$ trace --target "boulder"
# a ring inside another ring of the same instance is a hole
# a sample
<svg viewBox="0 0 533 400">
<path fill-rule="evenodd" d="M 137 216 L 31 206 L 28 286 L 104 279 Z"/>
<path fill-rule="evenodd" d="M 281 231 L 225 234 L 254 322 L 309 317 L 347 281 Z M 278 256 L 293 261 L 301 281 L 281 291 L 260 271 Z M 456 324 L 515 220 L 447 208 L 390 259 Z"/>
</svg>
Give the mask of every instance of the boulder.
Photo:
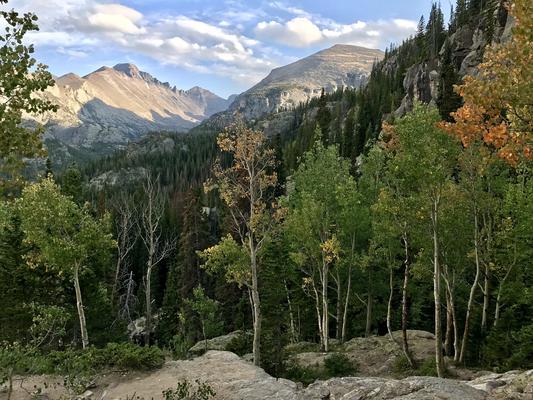
<svg viewBox="0 0 533 400">
<path fill-rule="evenodd" d="M 398 344 L 390 340 L 389 335 L 384 336 L 360 337 L 354 338 L 342 345 L 338 344 L 332 347 L 334 351 L 346 355 L 357 367 L 359 375 L 370 376 L 389 376 L 393 374 L 394 361 L 402 354 Z M 314 345 L 315 351 L 311 343 L 305 342 L 286 347 L 287 352 L 292 354 L 288 359 L 298 366 L 315 370 L 319 372 L 323 370 L 326 354 L 317 351 L 318 345 Z M 415 330 L 408 330 L 407 334 L 410 350 L 415 359 L 423 361 L 434 357 L 434 335 L 430 332 Z M 401 342 L 401 331 L 394 331 L 393 335 L 397 342 Z"/>
<path fill-rule="evenodd" d="M 209 339 L 206 341 L 201 341 L 197 342 L 194 346 L 189 349 L 189 353 L 193 355 L 200 355 L 206 352 L 206 350 L 218 350 L 222 351 L 229 350 L 228 346 L 234 339 L 238 339 L 244 335 L 249 335 L 251 333 L 238 330 L 228 334 Z"/>
<path fill-rule="evenodd" d="M 162 399 L 161 390 L 175 387 L 178 381 L 186 379 L 193 382 L 197 379 L 210 385 L 217 392 L 216 399 L 245 399 L 250 400 L 271 399 L 296 400 L 297 387 L 296 383 L 283 379 L 278 379 L 271 376 L 262 369 L 252 365 L 233 353 L 221 351 L 209 351 L 202 356 L 189 360 L 169 361 L 162 369 L 134 380 L 124 381 L 107 389 L 108 394 L 107 398 L 124 398 L 128 395 L 133 395 L 148 399 Z"/>
<path fill-rule="evenodd" d="M 324 399 L 335 400 L 369 400 L 374 399 L 379 400 L 406 399 L 413 400 L 442 399 L 451 400 L 486 400 L 486 393 L 470 386 L 465 383 L 452 380 L 428 377 L 412 377 L 401 380 L 371 377 L 346 377 L 344 378 L 335 378 L 324 381 L 318 381 L 310 385 L 298 395 L 298 399 L 304 400 L 320 400 Z"/>
<path fill-rule="evenodd" d="M 470 386 L 488 393 L 491 399 L 529 400 L 533 398 L 533 370 L 527 371 L 510 371 L 503 373 L 489 373 L 466 383 Z"/>
</svg>

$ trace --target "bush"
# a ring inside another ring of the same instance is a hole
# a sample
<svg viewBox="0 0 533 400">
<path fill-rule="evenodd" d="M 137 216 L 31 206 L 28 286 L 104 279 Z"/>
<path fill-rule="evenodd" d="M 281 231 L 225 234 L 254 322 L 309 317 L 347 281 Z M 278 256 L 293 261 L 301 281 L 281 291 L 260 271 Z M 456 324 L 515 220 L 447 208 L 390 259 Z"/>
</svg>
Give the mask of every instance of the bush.
<svg viewBox="0 0 533 400">
<path fill-rule="evenodd" d="M 251 334 L 247 332 L 243 332 L 231 340 L 226 347 L 227 351 L 230 351 L 242 357 L 244 355 L 252 352 L 253 338 Z"/>
<path fill-rule="evenodd" d="M 282 377 L 293 381 L 300 382 L 305 385 L 309 385 L 318 379 L 327 379 L 326 375 L 318 370 L 313 368 L 303 367 L 295 363 L 290 363 L 286 368 L 284 374 L 283 372 Z"/>
<path fill-rule="evenodd" d="M 63 376 L 88 376 L 107 369 L 142 370 L 150 370 L 158 368 L 162 366 L 164 362 L 164 355 L 161 349 L 154 347 L 143 347 L 129 343 L 109 343 L 103 348 L 99 348 L 91 347 L 85 350 L 71 349 L 63 351 L 53 351 L 47 354 L 39 353 L 34 353 L 28 356 L 28 363 L 33 365 L 32 373 L 45 374 L 55 374 Z M 26 371 L 20 371 L 21 374 Z"/>
<path fill-rule="evenodd" d="M 435 358 L 431 357 L 426 359 L 420 363 L 417 363 L 416 368 L 412 369 L 406 357 L 402 354 L 401 356 L 396 357 L 392 365 L 393 372 L 401 376 L 437 376 L 436 362 Z M 448 375 L 448 371 L 446 369 L 444 374 Z"/>
<path fill-rule="evenodd" d="M 165 400 L 208 400 L 214 398 L 216 393 L 211 386 L 205 383 L 198 380 L 195 381 L 196 385 L 195 389 L 189 381 L 185 380 L 178 383 L 176 389 L 168 389 L 163 391 L 162 393 Z"/>
<path fill-rule="evenodd" d="M 414 371 L 411 367 L 408 360 L 406 356 L 402 354 L 402 355 L 396 357 L 393 362 L 392 365 L 392 371 L 396 374 L 404 376 L 404 375 L 408 375 Z"/>
<path fill-rule="evenodd" d="M 338 377 L 354 375 L 357 371 L 356 366 L 353 361 L 348 358 L 345 354 L 339 353 L 332 353 L 325 358 L 324 362 L 326 371 L 330 377 Z"/>
<path fill-rule="evenodd" d="M 436 377 L 437 375 L 436 361 L 434 357 L 426 359 L 415 369 L 415 374 L 421 376 L 432 376 Z"/>
<path fill-rule="evenodd" d="M 533 324 L 523 326 L 519 331 L 510 331 L 502 329 L 495 329 L 489 334 L 483 348 L 483 365 L 500 371 L 512 369 L 528 369 L 533 368 Z"/>
<path fill-rule="evenodd" d="M 161 349 L 155 346 L 147 347 L 143 347 L 128 343 L 116 344 L 118 343 L 110 343 L 105 348 L 100 350 L 102 354 L 103 364 L 109 366 L 107 367 L 122 369 L 150 370 L 158 368 L 162 366 L 164 362 L 164 355 Z"/>
</svg>

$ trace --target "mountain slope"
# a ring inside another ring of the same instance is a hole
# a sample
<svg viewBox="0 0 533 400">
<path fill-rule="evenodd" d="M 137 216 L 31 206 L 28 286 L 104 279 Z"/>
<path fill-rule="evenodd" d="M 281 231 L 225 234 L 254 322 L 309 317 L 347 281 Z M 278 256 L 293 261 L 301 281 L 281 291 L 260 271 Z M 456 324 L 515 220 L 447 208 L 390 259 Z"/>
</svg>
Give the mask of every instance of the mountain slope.
<svg viewBox="0 0 533 400">
<path fill-rule="evenodd" d="M 322 88 L 327 92 L 332 92 L 341 87 L 358 87 L 365 83 L 375 61 L 383 59 L 383 51 L 348 45 L 336 45 L 285 66 L 274 69 L 266 78 L 250 89 L 237 97 L 230 107 L 228 111 L 232 113 L 241 113 L 246 120 L 258 118 L 265 114 L 275 112 L 285 108 L 290 108 L 320 95 Z"/>
<path fill-rule="evenodd" d="M 161 82 L 149 74 L 141 71 L 133 64 L 119 64 L 112 68 L 103 67 L 83 77 L 71 73 L 56 79 L 56 85 L 45 94 L 60 108 L 57 113 L 47 115 L 39 121 L 46 126 L 46 141 L 53 144 L 53 151 L 60 147 L 63 153 L 69 153 L 68 147 L 101 153 L 111 151 L 141 137 L 149 131 L 184 131 L 196 125 L 209 116 L 226 109 L 230 102 L 200 87 L 194 87 L 187 91 L 179 90 L 166 83 Z M 61 158 L 68 158 L 68 154 L 63 154 Z"/>
</svg>

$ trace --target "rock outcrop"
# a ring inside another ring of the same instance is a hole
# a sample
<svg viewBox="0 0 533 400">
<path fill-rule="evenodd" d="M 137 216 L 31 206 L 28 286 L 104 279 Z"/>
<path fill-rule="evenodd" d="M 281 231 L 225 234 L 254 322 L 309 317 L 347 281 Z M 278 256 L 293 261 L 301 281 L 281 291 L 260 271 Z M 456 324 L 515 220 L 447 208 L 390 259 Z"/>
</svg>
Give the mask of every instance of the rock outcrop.
<svg viewBox="0 0 533 400">
<path fill-rule="evenodd" d="M 448 39 L 441 49 L 441 54 L 446 46 L 450 46 L 452 59 L 456 69 L 461 77 L 468 75 L 476 75 L 478 66 L 481 63 L 486 46 L 492 43 L 500 43 L 509 40 L 514 21 L 505 8 L 505 1 L 500 1 L 494 12 L 493 18 L 495 26 L 491 29 L 487 29 L 487 18 L 481 18 L 476 26 L 470 24 L 459 27 Z M 396 115 L 402 115 L 411 110 L 414 102 L 419 101 L 427 103 L 434 103 L 438 95 L 439 66 L 435 62 L 431 63 L 414 64 L 406 72 L 403 83 L 406 94 L 400 106 L 396 111 Z M 491 37 L 487 37 L 487 31 L 491 31 Z"/>
<path fill-rule="evenodd" d="M 238 330 L 228 334 L 209 339 L 206 341 L 201 341 L 197 342 L 194 346 L 189 349 L 189 353 L 193 355 L 197 355 L 202 354 L 209 350 L 229 350 L 229 347 L 233 340 L 239 339 L 245 335 L 250 335 L 250 333 Z"/>
<path fill-rule="evenodd" d="M 359 374 L 367 376 L 390 376 L 393 372 L 395 360 L 402 355 L 401 351 L 396 343 L 392 342 L 388 336 L 373 336 L 368 338 L 360 337 L 355 338 L 341 345 L 331 345 L 332 350 L 346 355 L 356 366 Z M 287 349 L 289 353 L 293 353 L 290 357 L 290 361 L 301 367 L 318 370 L 319 371 L 323 369 L 325 360 L 328 355 L 320 352 L 317 349 L 310 351 L 310 345 L 306 344 L 300 347 L 293 345 Z M 414 330 L 408 330 L 408 340 L 411 352 L 415 359 L 421 362 L 434 357 L 434 335 L 429 332 Z M 397 331 L 392 334 L 399 343 L 401 339 L 401 331 Z"/>
<path fill-rule="evenodd" d="M 274 378 L 261 369 L 243 360 L 233 353 L 221 351 L 208 351 L 205 355 L 191 360 L 169 361 L 161 369 L 147 373 L 117 373 L 105 375 L 90 389 L 94 398 L 103 399 L 137 398 L 142 399 L 163 399 L 162 391 L 171 388 L 175 388 L 178 382 L 185 380 L 192 382 L 198 380 L 211 386 L 216 392 L 215 399 L 234 400 L 264 400 L 268 399 L 287 400 L 423 400 L 435 399 L 458 400 L 523 400 L 530 399 L 533 392 L 533 370 L 525 372 L 514 371 L 504 374 L 489 374 L 470 382 L 428 377 L 409 377 L 401 380 L 379 377 L 356 377 L 334 378 L 324 381 L 317 381 L 305 388 L 289 380 Z M 36 387 L 41 387 L 40 397 L 45 398 L 58 398 L 67 394 L 57 378 L 40 376 L 26 378 L 19 387 L 18 383 L 14 389 L 13 400 L 30 399 L 32 390 Z"/>
</svg>

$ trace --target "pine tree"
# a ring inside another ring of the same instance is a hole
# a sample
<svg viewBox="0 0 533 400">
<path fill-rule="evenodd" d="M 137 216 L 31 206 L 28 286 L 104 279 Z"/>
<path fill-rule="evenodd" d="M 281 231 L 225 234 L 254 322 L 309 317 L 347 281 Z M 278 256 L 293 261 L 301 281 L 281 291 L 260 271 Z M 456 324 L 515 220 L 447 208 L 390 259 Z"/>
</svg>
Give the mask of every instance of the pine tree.
<svg viewBox="0 0 533 400">
<path fill-rule="evenodd" d="M 447 41 L 444 46 L 445 46 L 444 51 L 441 57 L 440 66 L 440 70 L 438 91 L 438 95 L 436 102 L 442 119 L 449 122 L 453 120 L 450 113 L 455 112 L 462 104 L 462 98 L 454 91 L 454 85 L 459 84 L 460 80 L 459 76 L 454 67 L 452 58 L 452 54 L 449 42 Z"/>
</svg>

